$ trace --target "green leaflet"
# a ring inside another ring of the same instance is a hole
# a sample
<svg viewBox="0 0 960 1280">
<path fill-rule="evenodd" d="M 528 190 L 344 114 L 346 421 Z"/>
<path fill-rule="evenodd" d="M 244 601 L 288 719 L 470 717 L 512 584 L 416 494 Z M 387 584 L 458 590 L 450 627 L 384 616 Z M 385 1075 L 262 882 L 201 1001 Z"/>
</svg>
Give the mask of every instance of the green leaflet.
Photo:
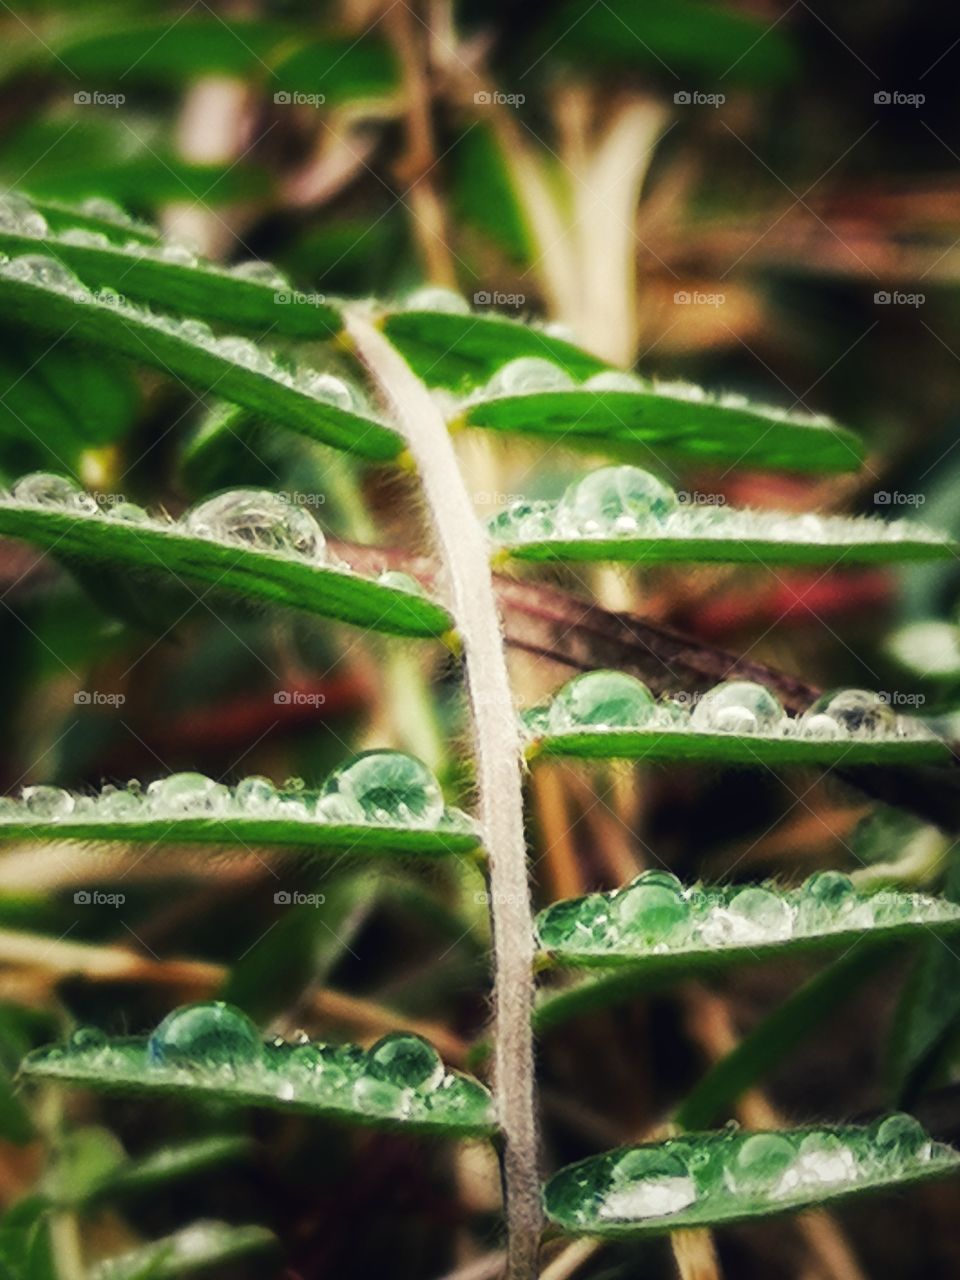
<svg viewBox="0 0 960 1280">
<path fill-rule="evenodd" d="M 541 329 L 507 319 L 495 313 L 488 315 L 470 311 L 466 302 L 457 296 L 430 289 L 425 299 L 422 293 L 411 296 L 409 309 L 390 312 L 383 321 L 384 332 L 427 386 L 447 388 L 465 393 L 486 383 L 503 364 L 518 357 L 547 358 L 575 378 L 585 378 L 604 369 L 603 362 L 569 342 Z M 434 309 L 426 309 L 431 300 L 435 301 Z"/>
<path fill-rule="evenodd" d="M 4 206 L 7 216 L 3 218 L 3 224 L 9 227 L 11 222 L 20 222 L 24 215 L 32 211 L 44 219 L 49 229 L 56 233 L 74 228 L 102 234 L 121 245 L 134 241 L 149 245 L 159 241 L 162 235 L 158 229 L 133 218 L 119 205 L 108 199 L 92 197 L 77 203 L 27 197 L 17 192 L 7 192 L 0 199 L 0 205 Z M 9 217 L 11 208 L 20 215 L 15 219 Z"/>
<path fill-rule="evenodd" d="M 373 460 L 393 460 L 403 449 L 401 437 L 369 415 L 357 393 L 338 381 L 332 390 L 330 378 L 305 369 L 296 374 L 249 341 L 232 336 L 215 338 L 201 321 L 176 319 L 127 304 L 111 293 L 91 292 L 60 263 L 49 257 L 30 255 L 0 264 L 0 314 L 12 323 L 72 338 L 141 362 L 237 403 L 259 415 L 321 442 Z M 342 407 L 344 401 L 356 403 L 356 409 Z"/>
<path fill-rule="evenodd" d="M 774 1133 L 724 1132 L 690 1133 L 658 1143 L 627 1147 L 582 1161 L 558 1172 L 545 1184 L 544 1201 L 548 1218 L 569 1234 L 617 1237 L 720 1225 L 831 1203 L 850 1196 L 905 1186 L 958 1171 L 960 1153 L 931 1139 L 911 1117 L 894 1114 L 870 1128 L 847 1126 L 821 1126 Z"/>
<path fill-rule="evenodd" d="M 273 1232 L 258 1226 L 235 1226 L 222 1222 L 200 1220 L 165 1238 L 153 1241 L 128 1252 L 96 1263 L 89 1271 L 89 1280 L 170 1280 L 277 1245 Z"/>
<path fill-rule="evenodd" d="M 422 763 L 399 752 L 373 752 L 359 754 L 332 773 L 320 792 L 304 790 L 298 779 L 279 789 L 264 777 L 249 777 L 231 787 L 196 773 L 171 774 L 143 788 L 135 781 L 120 789 L 109 784 L 91 797 L 44 784 L 24 789 L 21 800 L 0 799 L 0 840 L 191 844 L 333 851 L 355 855 L 412 853 L 438 855 L 476 850 L 479 838 L 473 821 L 459 810 L 445 808 L 438 784 Z M 290 902 L 290 894 L 279 896 L 278 902 Z"/>
<path fill-rule="evenodd" d="M 29 237 L 0 230 L 0 251 L 13 255 L 43 252 L 64 263 L 91 287 L 105 286 L 136 301 L 249 330 L 267 330 L 277 337 L 325 340 L 340 331 L 339 313 L 319 295 L 302 293 L 274 272 L 275 279 L 261 281 L 241 273 L 245 266 L 266 268 L 266 264 L 241 264 L 241 268 L 218 268 L 211 264 L 179 262 L 164 256 L 164 247 L 85 244 L 60 237 Z"/>
<path fill-rule="evenodd" d="M 461 407 L 461 419 L 466 425 L 563 439 L 571 444 L 642 447 L 706 462 L 727 461 L 739 467 L 779 468 L 802 472 L 831 472 L 857 469 L 863 459 L 863 448 L 856 436 L 827 420 L 754 405 L 739 396 L 714 397 L 688 384 L 656 383 L 616 371 L 599 373 L 578 386 L 565 370 L 540 354 L 511 361 Z"/>
<path fill-rule="evenodd" d="M 110 564 L 141 571 L 144 575 L 171 575 L 234 595 L 301 610 L 387 633 L 423 637 L 444 635 L 452 625 L 447 611 L 415 590 L 393 585 L 394 577 L 380 581 L 355 574 L 344 564 L 265 550 L 233 540 L 220 541 L 190 533 L 189 524 L 152 519 L 130 519 L 122 514 L 126 508 L 119 505 L 114 516 L 108 506 L 101 515 L 90 498 L 92 510 L 6 498 L 0 500 L 0 535 L 22 539 L 51 552 L 71 565 Z M 417 587 L 411 578 L 408 587 Z"/>
<path fill-rule="evenodd" d="M 947 763 L 952 758 L 948 744 L 934 735 L 916 718 L 896 714 L 891 695 L 856 689 L 836 690 L 824 694 L 800 717 L 788 717 L 775 695 L 763 686 L 747 681 L 726 681 L 701 694 L 682 693 L 657 703 L 644 683 L 628 674 L 600 669 L 577 676 L 560 689 L 549 704 L 530 709 L 523 716 L 530 759 L 541 755 L 604 759 L 652 759 L 777 766 L 799 764 L 829 766 L 879 763 Z"/>
<path fill-rule="evenodd" d="M 87 1199 L 117 1198 L 148 1190 L 220 1165 L 247 1154 L 251 1143 L 243 1136 L 213 1136 L 162 1148 L 144 1157 L 123 1160 L 112 1170 L 105 1173 L 88 1188 Z"/>
<path fill-rule="evenodd" d="M 463 1137 L 492 1135 L 497 1129 L 490 1094 L 476 1079 L 446 1069 L 434 1048 L 419 1036 L 401 1032 L 389 1033 L 368 1050 L 352 1045 L 328 1045 L 312 1042 L 261 1041 L 254 1025 L 235 1007 L 216 1002 L 182 1007 L 170 1014 L 150 1036 L 108 1039 L 93 1029 L 79 1030 L 67 1045 L 36 1050 L 25 1058 L 20 1073 L 32 1080 L 59 1081 L 97 1089 L 166 1094 L 192 1100 L 206 1099 L 235 1106 L 259 1106 L 311 1114 L 359 1124 Z"/>
<path fill-rule="evenodd" d="M 915 893 L 888 891 L 860 893 L 846 875 L 832 871 L 816 873 L 797 889 L 773 885 L 695 886 L 685 889 L 671 873 L 650 870 L 620 890 L 561 901 L 541 912 L 536 922 L 540 947 L 559 965 L 627 967 L 658 977 L 712 970 L 725 965 L 769 959 L 813 949 L 846 949 L 866 933 L 878 941 L 956 931 L 960 926 L 960 908 L 950 902 Z"/>
</svg>

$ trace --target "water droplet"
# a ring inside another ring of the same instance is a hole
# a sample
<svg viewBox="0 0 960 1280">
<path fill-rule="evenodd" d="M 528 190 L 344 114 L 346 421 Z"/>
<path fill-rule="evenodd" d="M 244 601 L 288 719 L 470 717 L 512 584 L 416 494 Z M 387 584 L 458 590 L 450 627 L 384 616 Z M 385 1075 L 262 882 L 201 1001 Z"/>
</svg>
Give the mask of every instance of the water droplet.
<svg viewBox="0 0 960 1280">
<path fill-rule="evenodd" d="M 487 530 L 490 537 L 499 542 L 508 543 L 543 540 L 552 537 L 556 531 L 554 516 L 554 504 L 547 502 L 518 500 L 499 512 L 487 522 Z"/>
<path fill-rule="evenodd" d="M 785 939 L 790 936 L 793 926 L 793 915 L 790 907 L 782 897 L 775 893 L 759 887 L 750 887 L 735 893 L 728 904 L 726 912 L 733 926 L 733 937 L 735 941 L 747 941 L 766 942 Z"/>
<path fill-rule="evenodd" d="M 335 795 L 357 802 L 366 822 L 433 827 L 441 820 L 444 807 L 442 792 L 433 774 L 422 762 L 401 752 L 373 750 L 360 755 L 333 773 L 323 788 L 323 798 Z"/>
<path fill-rule="evenodd" d="M 25 787 L 21 796 L 30 815 L 45 821 L 56 821 L 70 816 L 74 811 L 75 799 L 69 792 L 55 786 L 45 785 Z"/>
<path fill-rule="evenodd" d="M 860 689 L 848 689 L 825 693 L 800 717 L 799 730 L 805 736 L 830 737 L 844 737 L 851 735 L 869 737 L 895 733 L 897 718 L 893 710 L 877 693 Z M 828 726 L 825 721 L 831 721 L 835 728 Z"/>
<path fill-rule="evenodd" d="M 519 395 L 542 392 L 570 390 L 574 385 L 573 379 L 563 368 L 546 359 L 535 357 L 521 357 L 501 366 L 489 381 L 484 391 L 484 398 Z"/>
<path fill-rule="evenodd" d="M 656 711 L 656 704 L 647 686 L 633 676 L 617 671 L 599 670 L 585 673 L 568 682 L 553 699 L 549 711 L 549 730 L 557 735 L 579 729 L 600 730 L 640 728 L 652 722 Z"/>
<path fill-rule="evenodd" d="M 256 260 L 250 260 L 229 267 L 229 273 L 236 278 L 266 285 L 278 290 L 286 290 L 290 288 L 288 279 L 275 267 L 268 263 Z"/>
<path fill-rule="evenodd" d="M 66 509 L 71 514 L 92 515 L 98 513 L 99 509 L 95 499 L 67 477 L 50 473 L 36 472 L 20 478 L 12 487 L 11 494 L 15 501 L 47 507 Z"/>
<path fill-rule="evenodd" d="M 89 217 L 102 219 L 129 228 L 138 225 L 121 206 L 108 198 L 97 196 L 92 196 L 83 199 L 79 207 L 82 213 Z"/>
<path fill-rule="evenodd" d="M 882 1161 L 893 1163 L 906 1162 L 913 1159 L 925 1159 L 930 1153 L 931 1139 L 922 1126 L 915 1118 L 905 1113 L 894 1113 L 880 1121 L 871 1129 L 873 1144 L 878 1156 Z"/>
<path fill-rule="evenodd" d="M 611 921 L 609 896 L 601 894 L 595 894 L 577 899 L 569 899 L 558 902 L 541 913 L 538 922 L 538 935 L 545 948 L 569 946 L 590 949 L 607 941 Z"/>
<path fill-rule="evenodd" d="M 401 571 L 387 570 L 380 574 L 377 580 L 380 585 L 410 594 L 425 598 L 426 594 L 422 585 L 417 579 Z"/>
<path fill-rule="evenodd" d="M 163 261 L 171 264 L 192 267 L 197 266 L 198 260 L 196 253 L 187 245 L 171 241 L 156 247 L 155 254 Z"/>
<path fill-rule="evenodd" d="M 85 248 L 108 249 L 113 247 L 110 240 L 104 233 L 77 227 L 71 227 L 60 233 L 58 239 L 61 243 Z"/>
<path fill-rule="evenodd" d="M 857 1175 L 857 1161 L 850 1147 L 835 1135 L 827 1133 L 808 1134 L 800 1143 L 797 1170 L 800 1182 L 817 1185 L 833 1185 L 856 1181 Z"/>
<path fill-rule="evenodd" d="M 315 805 L 314 815 L 316 820 L 338 825 L 361 825 L 368 821 L 363 808 L 357 800 L 345 794 L 335 793 L 320 797 Z"/>
<path fill-rule="evenodd" d="M 135 524 L 145 524 L 151 522 L 151 517 L 145 509 L 137 504 L 128 502 L 121 502 L 107 507 L 104 512 L 109 518 L 126 523 Z"/>
<path fill-rule="evenodd" d="M 189 318 L 178 321 L 175 331 L 180 337 L 198 346 L 209 348 L 213 347 L 215 340 L 212 329 L 203 321 Z"/>
<path fill-rule="evenodd" d="M 236 1069 L 261 1063 L 264 1047 L 257 1028 L 242 1011 L 226 1003 L 217 1001 L 192 1005 L 176 1009 L 165 1018 L 150 1036 L 147 1046 L 147 1062 L 154 1066 L 189 1066 Z"/>
<path fill-rule="evenodd" d="M 395 1032 L 385 1036 L 370 1048 L 368 1055 L 368 1072 L 379 1080 L 388 1081 L 400 1087 L 408 1087 L 425 1093 L 438 1087 L 444 1077 L 444 1067 L 440 1056 L 431 1044 L 420 1036 L 411 1033 Z"/>
<path fill-rule="evenodd" d="M 732 1161 L 727 1164 L 724 1173 L 726 1184 L 733 1193 L 751 1196 L 776 1195 L 784 1176 L 797 1157 L 797 1148 L 791 1139 L 782 1134 L 770 1133 L 757 1133 L 740 1142 Z"/>
<path fill-rule="evenodd" d="M 681 894 L 679 882 L 671 883 L 673 877 L 659 878 L 662 873 L 652 872 L 639 878 L 622 890 L 612 899 L 611 912 L 614 923 L 626 936 L 623 941 L 639 941 L 650 947 L 667 944 L 679 938 L 685 931 L 689 923 L 689 909 Z"/>
<path fill-rule="evenodd" d="M 54 258 L 44 255 L 24 255 L 4 264 L 0 269 L 6 278 L 32 284 L 76 297 L 85 297 L 89 292 L 74 273 Z"/>
<path fill-rule="evenodd" d="M 368 413 L 368 406 L 364 398 L 353 385 L 334 375 L 305 368 L 300 368 L 295 377 L 296 388 L 314 399 L 351 413 L 363 416 Z"/>
<path fill-rule="evenodd" d="M 691 714 L 691 726 L 696 730 L 706 732 L 753 733 L 772 734 L 782 729 L 785 721 L 784 709 L 774 695 L 762 685 L 746 681 L 730 681 L 716 686 L 701 697 Z"/>
<path fill-rule="evenodd" d="M 228 788 L 199 773 L 191 772 L 182 772 L 151 783 L 147 789 L 147 802 L 152 812 L 164 817 L 205 816 L 226 812 L 230 800 L 230 793 Z"/>
<path fill-rule="evenodd" d="M 444 314 L 471 315 L 469 303 L 464 297 L 452 290 L 434 287 L 425 287 L 412 291 L 402 300 L 406 311 L 426 311 Z"/>
<path fill-rule="evenodd" d="M 317 522 L 304 507 L 295 505 L 279 495 L 266 490 L 240 489 L 226 492 L 204 501 L 193 508 L 183 517 L 183 525 L 188 532 L 196 536 L 254 547 L 268 552 L 289 554 L 313 561 L 322 561 L 325 557 L 325 539 Z"/>
<path fill-rule="evenodd" d="M 235 803 L 247 814 L 260 816 L 268 814 L 276 809 L 280 800 L 279 793 L 270 779 L 262 776 L 250 776 L 241 780 L 236 786 L 234 792 Z"/>
<path fill-rule="evenodd" d="M 254 342 L 244 338 L 231 335 L 215 338 L 212 344 L 213 349 L 223 358 L 252 371 L 275 377 L 280 370 L 275 361 Z"/>
<path fill-rule="evenodd" d="M 631 466 L 619 466 L 599 469 L 569 486 L 557 506 L 556 515 L 558 526 L 582 534 L 608 536 L 658 530 L 664 520 L 679 505 L 675 492 L 647 471 Z"/>
<path fill-rule="evenodd" d="M 0 230 L 29 236 L 42 237 L 47 236 L 49 229 L 46 220 L 25 198 L 17 193 L 6 193 L 0 200 Z"/>
<path fill-rule="evenodd" d="M 697 1189 L 686 1163 L 676 1152 L 656 1146 L 635 1148 L 620 1155 L 611 1169 L 610 1188 L 604 1195 L 599 1207 L 599 1216 L 604 1219 L 629 1221 L 673 1215 L 697 1201 Z"/>
<path fill-rule="evenodd" d="M 805 882 L 799 892 L 798 910 L 801 926 L 812 931 L 856 927 L 867 927 L 873 922 L 873 911 L 869 902 L 861 898 L 849 876 L 837 871 L 825 871 L 812 874 Z"/>
<path fill-rule="evenodd" d="M 101 791 L 96 802 L 96 817 L 109 820 L 124 820 L 139 816 L 143 808 L 143 797 L 139 792 L 128 788 L 118 788 L 108 783 Z"/>
</svg>

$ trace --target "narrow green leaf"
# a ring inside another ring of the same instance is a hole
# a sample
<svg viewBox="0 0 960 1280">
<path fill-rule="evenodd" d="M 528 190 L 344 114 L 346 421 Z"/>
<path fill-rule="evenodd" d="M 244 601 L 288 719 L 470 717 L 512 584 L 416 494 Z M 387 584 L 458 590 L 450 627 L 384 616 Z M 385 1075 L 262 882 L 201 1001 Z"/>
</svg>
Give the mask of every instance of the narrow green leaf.
<svg viewBox="0 0 960 1280">
<path fill-rule="evenodd" d="M 566 442 L 602 446 L 638 446 L 706 462 L 728 462 L 741 467 L 779 468 L 802 472 L 831 472 L 857 469 L 863 461 L 863 448 L 856 436 L 826 419 L 753 405 L 740 396 L 714 396 L 687 384 L 656 383 L 623 373 L 603 372 L 576 386 L 567 371 L 546 359 L 517 359 L 497 371 L 488 384 L 462 405 L 460 419 L 467 425 L 553 438 L 562 437 Z"/>
<path fill-rule="evenodd" d="M 644 683 L 622 672 L 598 670 L 575 677 L 557 693 L 550 704 L 533 708 L 524 714 L 529 757 L 547 756 L 604 759 L 650 759 L 745 764 L 770 767 L 795 764 L 825 766 L 895 763 L 949 763 L 953 756 L 947 743 L 933 735 L 918 719 L 895 714 L 889 696 L 865 690 L 837 690 L 824 694 L 801 717 L 789 718 L 775 696 L 765 687 L 748 681 L 727 681 L 700 695 L 681 694 L 657 703 Z"/>
<path fill-rule="evenodd" d="M 548 1219 L 573 1235 L 630 1236 L 696 1227 L 711 1227 L 824 1205 L 868 1192 L 895 1189 L 958 1172 L 960 1153 L 931 1139 L 914 1119 L 895 1114 L 871 1127 L 823 1126 L 779 1132 L 710 1132 L 686 1134 L 663 1142 L 627 1147 L 583 1160 L 558 1172 L 546 1184 L 544 1199 Z"/>
<path fill-rule="evenodd" d="M 149 517 L 125 504 L 99 509 L 93 499 L 80 494 L 72 501 L 65 487 L 63 501 L 0 498 L 0 536 L 19 538 L 54 554 L 69 565 L 107 564 L 134 569 L 148 576 L 171 575 L 236 596 L 301 610 L 386 633 L 413 636 L 441 636 L 452 628 L 450 617 L 443 608 L 420 593 L 414 580 L 385 575 L 381 580 L 361 577 L 339 561 L 263 549 L 225 533 L 222 540 L 192 532 L 189 521 L 172 522 Z M 14 494 L 35 492 L 45 477 L 36 474 L 19 481 Z M 296 508 L 297 520 L 312 519 L 304 509 Z M 61 477 L 48 477 L 62 486 L 69 486 Z"/>
<path fill-rule="evenodd" d="M 886 890 L 863 894 L 840 872 L 819 872 L 797 889 L 773 885 L 695 886 L 685 889 L 671 873 L 650 870 L 620 890 L 561 901 L 541 912 L 536 923 L 540 947 L 552 960 L 563 965 L 608 967 L 627 966 L 656 974 L 693 973 L 732 964 L 774 959 L 814 949 L 844 949 L 867 933 L 876 940 L 926 936 L 960 930 L 960 906 L 921 894 Z"/>
<path fill-rule="evenodd" d="M 224 323 L 240 329 L 268 330 L 277 336 L 320 339 L 334 335 L 341 327 L 338 313 L 320 294 L 299 292 L 273 266 L 256 260 L 225 268 L 201 261 L 181 246 L 133 239 L 119 245 L 104 231 L 73 226 L 54 234 L 38 209 L 0 201 L 0 251 L 11 256 L 46 253 L 73 271 L 93 291 L 106 286 L 121 299 L 128 298 L 162 309 Z"/>
<path fill-rule="evenodd" d="M 956 558 L 959 547 L 950 537 L 913 522 L 863 517 L 823 516 L 731 509 L 721 506 L 700 510 L 679 505 L 659 519 L 620 513 L 620 506 L 594 520 L 577 520 L 571 502 L 518 502 L 488 522 L 489 531 L 499 551 L 514 559 L 534 561 L 615 561 L 641 565 L 674 562 L 709 563 L 740 563 L 761 567 L 773 565 L 842 565 Z M 609 471 L 638 471 L 624 466 Z"/>
<path fill-rule="evenodd" d="M 122 207 L 111 200 L 101 197 L 91 197 L 78 203 L 28 197 L 18 192 L 8 191 L 1 198 L 7 215 L 0 220 L 5 227 L 13 223 L 24 226 L 24 215 L 33 212 L 39 215 L 55 234 L 73 228 L 102 234 L 121 245 L 134 241 L 149 245 L 157 243 L 162 236 L 159 230 L 130 216 Z M 12 211 L 17 217 L 11 218 Z"/>
<path fill-rule="evenodd" d="M 445 807 L 436 781 L 421 762 L 401 753 L 373 751 L 356 756 L 332 773 L 319 793 L 291 783 L 279 790 L 266 778 L 250 777 L 231 787 L 196 773 L 177 773 L 152 783 L 145 790 L 135 781 L 120 789 L 110 784 L 91 797 L 42 784 L 24 789 L 21 800 L 0 799 L 0 840 L 210 844 L 225 847 L 268 847 L 317 850 L 327 849 L 360 855 L 412 853 L 438 855 L 476 850 L 479 836 L 472 820 L 459 810 Z M 278 902 L 288 902 L 290 895 L 280 894 Z"/>
<path fill-rule="evenodd" d="M 20 1073 L 31 1080 L 59 1081 L 102 1090 L 165 1094 L 191 1101 L 207 1099 L 235 1107 L 254 1106 L 306 1113 L 358 1124 L 464 1137 L 489 1135 L 497 1131 L 490 1094 L 477 1080 L 445 1068 L 435 1049 L 419 1036 L 402 1032 L 390 1033 L 366 1051 L 356 1046 L 272 1041 L 263 1044 L 254 1025 L 236 1008 L 220 1003 L 187 1006 L 171 1013 L 149 1037 L 106 1038 L 91 1030 L 78 1031 L 67 1045 L 36 1050 L 25 1058 Z"/>
<path fill-rule="evenodd" d="M 144 1157 L 123 1162 L 118 1168 L 106 1174 L 91 1187 L 88 1193 L 89 1198 L 117 1197 L 154 1188 L 220 1165 L 245 1155 L 250 1149 L 248 1138 L 236 1136 L 214 1136 L 163 1148 Z"/>
<path fill-rule="evenodd" d="M 271 1231 L 258 1226 L 234 1226 L 223 1222 L 201 1220 L 165 1238 L 148 1243 L 124 1254 L 100 1262 L 89 1269 L 89 1280 L 177 1280 L 182 1276 L 275 1246 L 277 1240 Z"/>
<path fill-rule="evenodd" d="M 357 393 L 338 380 L 305 369 L 296 374 L 245 338 L 214 337 L 201 320 L 180 320 L 125 303 L 111 293 L 95 293 L 86 288 L 63 265 L 51 258 L 29 255 L 0 264 L 0 315 L 15 324 L 73 338 L 146 364 L 241 405 L 259 415 L 323 443 L 372 459 L 392 460 L 403 450 L 402 438 L 370 415 Z M 356 409 L 342 407 L 345 400 L 356 404 Z"/>
<path fill-rule="evenodd" d="M 441 387 L 463 392 L 483 386 L 504 363 L 519 357 L 537 357 L 552 361 L 572 377 L 585 378 L 604 369 L 603 362 L 569 342 L 533 325 L 526 325 L 495 314 L 486 315 L 470 311 L 466 302 L 460 297 L 431 290 L 421 306 L 417 305 L 418 294 L 412 297 L 410 309 L 392 312 L 384 319 L 384 331 L 421 379 L 432 387 Z M 426 305 L 430 298 L 436 299 L 435 307 L 429 310 Z"/>
<path fill-rule="evenodd" d="M 329 36 L 306 43 L 275 63 L 269 85 L 275 101 L 282 105 L 296 104 L 296 95 L 305 95 L 304 105 L 322 109 L 340 103 L 353 103 L 360 99 L 388 99 L 399 90 L 401 77 L 391 45 L 385 40 L 369 32 L 359 39 L 354 34 L 340 37 Z"/>
</svg>

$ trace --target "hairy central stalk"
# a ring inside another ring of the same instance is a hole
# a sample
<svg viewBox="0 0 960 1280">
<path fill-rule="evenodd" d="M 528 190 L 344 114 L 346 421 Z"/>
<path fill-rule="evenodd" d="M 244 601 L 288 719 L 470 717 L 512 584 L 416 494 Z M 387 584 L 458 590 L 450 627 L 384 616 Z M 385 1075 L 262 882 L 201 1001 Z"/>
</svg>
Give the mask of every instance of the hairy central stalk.
<svg viewBox="0 0 960 1280">
<path fill-rule="evenodd" d="M 526 1280 L 536 1275 L 541 1218 L 536 1129 L 532 1024 L 534 942 L 524 839 L 521 744 L 509 681 L 485 535 L 474 514 L 442 413 L 425 387 L 381 333 L 362 314 L 349 315 L 346 329 L 357 353 L 393 407 L 422 480 L 450 594 L 453 615 L 462 640 L 474 734 L 481 823 L 490 862 L 490 883 L 495 962 L 495 1086 L 499 1120 L 504 1136 L 504 1187 L 508 1233 L 508 1278 Z"/>
</svg>

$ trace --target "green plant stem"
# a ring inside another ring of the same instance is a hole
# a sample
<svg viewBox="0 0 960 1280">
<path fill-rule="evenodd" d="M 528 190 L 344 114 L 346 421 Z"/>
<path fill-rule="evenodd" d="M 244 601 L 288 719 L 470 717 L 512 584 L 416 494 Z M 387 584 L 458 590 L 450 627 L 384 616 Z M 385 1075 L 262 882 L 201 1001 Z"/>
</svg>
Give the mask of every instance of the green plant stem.
<svg viewBox="0 0 960 1280">
<path fill-rule="evenodd" d="M 462 641 L 474 735 L 481 825 L 490 861 L 491 909 L 496 967 L 494 1077 L 499 1121 L 504 1137 L 503 1172 L 508 1239 L 506 1275 L 512 1280 L 531 1280 L 536 1275 L 541 1219 L 532 1032 L 534 936 L 527 872 L 523 814 L 521 745 L 510 686 L 486 538 L 474 514 L 442 413 L 425 387 L 394 348 L 364 315 L 355 310 L 347 316 L 347 331 L 357 353 L 392 406 L 421 477 L 446 578 L 451 608 Z"/>
</svg>

